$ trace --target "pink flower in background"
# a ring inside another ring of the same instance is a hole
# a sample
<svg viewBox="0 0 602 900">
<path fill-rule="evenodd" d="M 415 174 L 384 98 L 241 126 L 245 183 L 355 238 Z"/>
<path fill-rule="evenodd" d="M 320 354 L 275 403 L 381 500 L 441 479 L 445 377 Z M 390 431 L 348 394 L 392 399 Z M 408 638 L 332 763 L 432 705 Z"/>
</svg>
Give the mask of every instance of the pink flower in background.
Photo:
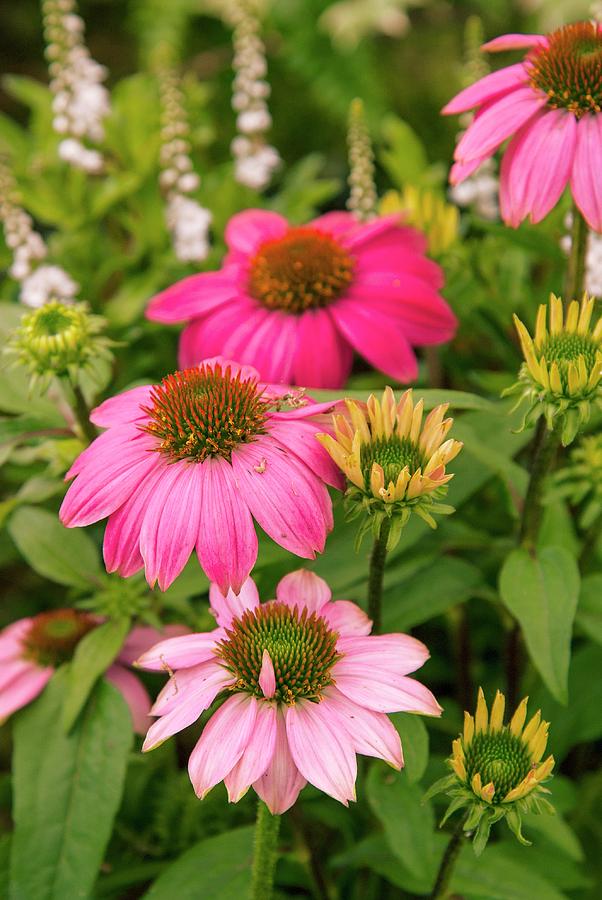
<svg viewBox="0 0 602 900">
<path fill-rule="evenodd" d="M 417 377 L 417 362 L 411 347 L 443 343 L 453 337 L 457 320 L 439 293 L 444 278 L 440 267 L 425 257 L 426 240 L 412 228 L 400 226 L 398 216 L 383 217 L 362 225 L 349 213 L 331 212 L 302 227 L 293 227 L 281 215 L 261 210 L 248 210 L 234 216 L 227 225 L 225 237 L 229 251 L 220 272 L 202 273 L 185 278 L 152 299 L 147 311 L 148 318 L 163 323 L 189 322 L 181 337 L 179 359 L 181 367 L 196 365 L 204 357 L 222 354 L 256 367 L 265 381 L 316 387 L 342 388 L 351 370 L 354 349 L 375 367 L 395 379 L 407 382 Z"/>
<path fill-rule="evenodd" d="M 109 516 L 104 541 L 104 557 L 107 570 L 127 577 L 144 567 L 149 584 L 165 590 L 181 572 L 195 546 L 203 571 L 225 591 L 230 587 L 238 591 L 255 563 L 258 544 L 253 519 L 274 541 L 300 557 L 311 558 L 323 550 L 326 537 L 333 525 L 331 501 L 325 483 L 343 489 L 341 474 L 314 436 L 324 428 L 319 416 L 333 404 L 313 404 L 301 395 L 258 383 L 257 371 L 219 358 L 169 376 L 159 385 L 138 387 L 105 401 L 90 415 L 93 422 L 108 429 L 77 458 L 66 478 L 76 477 L 59 510 L 62 522 L 69 527 L 85 526 Z"/>
<path fill-rule="evenodd" d="M 96 617 L 70 609 L 60 609 L 21 619 L 13 623 L 0 632 L 0 722 L 31 702 L 41 693 L 58 666 L 70 660 L 79 641 L 100 623 Z M 146 732 L 151 704 L 147 691 L 136 676 L 126 668 L 144 651 L 166 635 L 181 635 L 188 630 L 179 626 L 167 626 L 163 634 L 154 628 L 138 627 L 131 631 L 115 661 L 105 672 L 105 678 L 119 689 L 130 709 L 134 728 L 139 733 Z"/>
<path fill-rule="evenodd" d="M 159 718 L 150 728 L 142 749 L 150 750 L 197 720 L 219 695 L 227 697 L 205 726 L 189 760 L 189 774 L 196 793 L 201 799 L 223 779 L 231 802 L 237 802 L 251 785 L 275 815 L 290 808 L 307 781 L 346 805 L 355 798 L 356 753 L 378 757 L 398 769 L 404 765 L 400 738 L 386 713 L 403 710 L 437 716 L 442 712 L 431 691 L 407 675 L 422 666 L 429 654 L 424 644 L 405 634 L 370 636 L 371 621 L 352 601 L 331 601 L 331 592 L 324 580 L 304 569 L 285 576 L 277 586 L 276 599 L 261 605 L 254 582 L 248 578 L 239 595 L 223 593 L 213 584 L 209 598 L 219 627 L 213 631 L 163 641 L 142 655 L 137 664 L 146 669 L 171 673 L 151 712 Z"/>
<path fill-rule="evenodd" d="M 528 215 L 534 223 L 542 220 L 556 204 L 568 183 L 577 205 L 592 229 L 602 231 L 602 92 L 602 25 L 594 22 L 583 22 L 562 27 L 548 35 L 504 35 L 483 46 L 490 51 L 524 49 L 528 51 L 524 61 L 489 74 L 458 94 L 442 111 L 447 115 L 477 109 L 476 115 L 457 145 L 450 180 L 453 185 L 462 182 L 499 148 L 506 139 L 511 138 L 502 160 L 500 184 L 500 209 L 505 222 L 515 227 Z"/>
</svg>

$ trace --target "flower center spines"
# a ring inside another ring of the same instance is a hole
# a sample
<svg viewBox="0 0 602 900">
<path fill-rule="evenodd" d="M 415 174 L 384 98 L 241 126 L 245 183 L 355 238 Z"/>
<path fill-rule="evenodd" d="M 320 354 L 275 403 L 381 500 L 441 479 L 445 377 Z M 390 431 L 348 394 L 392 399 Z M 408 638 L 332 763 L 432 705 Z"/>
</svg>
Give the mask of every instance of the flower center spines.
<svg viewBox="0 0 602 900">
<path fill-rule="evenodd" d="M 602 34 L 599 24 L 592 22 L 581 22 L 562 27 L 548 35 L 548 45 L 532 50 L 526 61 L 532 87 L 546 94 L 550 108 L 567 110 L 579 118 L 588 113 L 599 113 L 602 108 Z"/>
<path fill-rule="evenodd" d="M 311 227 L 290 228 L 284 236 L 263 242 L 250 262 L 248 287 L 251 295 L 266 307 L 294 314 L 300 314 L 310 309 L 323 308 L 340 297 L 352 282 L 355 268 L 355 261 L 340 244 L 327 234 Z"/>
</svg>

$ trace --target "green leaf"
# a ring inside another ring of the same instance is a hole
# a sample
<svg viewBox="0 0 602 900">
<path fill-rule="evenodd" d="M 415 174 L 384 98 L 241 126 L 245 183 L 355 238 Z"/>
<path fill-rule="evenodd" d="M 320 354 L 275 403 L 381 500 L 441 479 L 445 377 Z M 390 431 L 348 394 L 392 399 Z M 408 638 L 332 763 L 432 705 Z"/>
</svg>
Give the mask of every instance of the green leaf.
<svg viewBox="0 0 602 900">
<path fill-rule="evenodd" d="M 37 573 L 60 584 L 81 588 L 88 587 L 102 576 L 97 549 L 92 540 L 80 529 L 68 529 L 63 526 L 55 515 L 45 510 L 29 506 L 21 506 L 11 518 L 8 527 L 11 536 L 22 555 Z"/>
<path fill-rule="evenodd" d="M 409 578 L 394 581 L 395 571 L 391 575 L 391 581 L 387 580 L 383 597 L 383 618 L 386 631 L 405 631 L 442 613 L 451 607 L 468 599 L 473 591 L 482 581 L 482 574 L 477 567 L 461 559 L 450 557 L 444 557 L 434 562 L 430 562 Z"/>
<path fill-rule="evenodd" d="M 602 573 L 594 573 L 585 577 L 582 582 L 576 617 L 576 622 L 587 635 L 598 644 L 602 645 Z"/>
<path fill-rule="evenodd" d="M 93 697 L 72 733 L 68 737 L 61 728 L 60 715 L 66 691 L 67 672 L 59 670 L 38 700 L 16 716 L 14 730 L 14 831 L 12 840 L 10 874 L 10 900 L 60 900 L 89 897 L 111 833 L 113 820 L 120 803 L 128 755 L 132 740 L 131 716 L 123 698 L 113 686 L 103 681 L 96 686 Z"/>
<path fill-rule="evenodd" d="M 129 629 L 129 619 L 126 618 L 114 621 L 108 621 L 88 633 L 79 643 L 67 671 L 67 691 L 62 711 L 62 721 L 65 731 L 70 731 L 85 705 L 98 678 L 108 669 L 122 646 Z"/>
<path fill-rule="evenodd" d="M 429 744 L 429 737 L 427 729 L 423 721 L 419 716 L 409 713 L 392 713 L 389 717 L 393 723 L 401 739 L 404 759 L 404 773 L 411 784 L 420 781 L 425 771 L 428 762 Z"/>
<path fill-rule="evenodd" d="M 425 410 L 429 410 L 442 403 L 448 403 L 452 408 L 462 410 L 478 410 L 490 412 L 496 411 L 496 406 L 493 402 L 473 393 L 453 390 L 420 389 L 417 393 L 417 398 L 423 398 Z M 348 390 L 311 389 L 311 397 L 320 402 L 325 402 L 349 398 L 366 401 L 370 393 L 382 394 L 382 389 L 367 388 L 363 390 L 358 389 Z"/>
<path fill-rule="evenodd" d="M 450 892 L 464 896 L 490 900 L 565 900 L 565 896 L 539 874 L 533 871 L 529 863 L 529 851 L 525 850 L 524 862 L 520 863 L 511 857 L 501 845 L 493 846 L 489 845 L 480 860 L 469 847 L 465 847 L 460 854 L 450 882 Z"/>
<path fill-rule="evenodd" d="M 192 847 L 164 871 L 144 896 L 144 900 L 200 900 L 204 898 L 215 900 L 241 900 L 248 895 L 250 885 L 254 827 L 247 826 L 207 839 Z"/>
<path fill-rule="evenodd" d="M 414 183 L 419 180 L 428 164 L 425 148 L 416 133 L 408 123 L 393 115 L 387 115 L 384 120 L 382 128 L 382 137 L 389 147 L 379 153 L 382 164 L 398 187 L 403 187 L 406 182 Z"/>
<path fill-rule="evenodd" d="M 503 602 L 520 624 L 530 656 L 552 694 L 562 703 L 568 702 L 567 680 L 569 665 L 572 630 L 579 590 L 579 571 L 575 560 L 571 553 L 561 546 L 549 546 L 533 555 L 523 548 L 514 549 L 505 560 L 500 576 L 500 591 Z"/>
<path fill-rule="evenodd" d="M 434 818 L 430 805 L 423 802 L 423 793 L 417 785 L 411 784 L 408 778 L 402 773 L 397 773 L 381 766 L 373 765 L 370 771 L 367 782 L 367 793 L 370 806 L 384 828 L 388 843 L 392 851 L 412 876 L 427 888 L 431 869 L 434 850 L 433 839 Z"/>
</svg>

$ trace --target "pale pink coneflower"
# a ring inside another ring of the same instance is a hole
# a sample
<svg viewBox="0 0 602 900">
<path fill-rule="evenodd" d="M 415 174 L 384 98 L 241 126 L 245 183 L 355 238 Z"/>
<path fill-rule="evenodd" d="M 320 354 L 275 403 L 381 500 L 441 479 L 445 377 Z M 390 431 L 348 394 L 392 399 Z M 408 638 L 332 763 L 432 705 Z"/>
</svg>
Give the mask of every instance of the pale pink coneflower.
<svg viewBox="0 0 602 900">
<path fill-rule="evenodd" d="M 500 211 L 505 222 L 516 228 L 528 215 L 533 223 L 541 221 L 556 204 L 568 184 L 577 206 L 592 229 L 602 232 L 602 181 L 599 176 L 602 157 L 602 25 L 594 22 L 581 22 L 561 27 L 548 35 L 514 34 L 501 36 L 484 45 L 483 49 L 491 51 L 528 50 L 523 61 L 488 74 L 453 98 L 442 111 L 446 114 L 458 114 L 476 108 L 475 117 L 457 145 L 450 180 L 453 185 L 463 182 L 509 138 L 500 170 Z"/>
<path fill-rule="evenodd" d="M 156 296 L 148 306 L 147 317 L 162 323 L 189 322 L 180 339 L 179 364 L 186 367 L 205 357 L 219 353 L 256 367 L 264 381 L 320 388 L 342 388 L 352 368 L 354 349 L 373 366 L 395 379 L 406 382 L 417 378 L 417 362 L 412 347 L 438 344 L 452 339 L 457 324 L 454 315 L 439 292 L 444 280 L 441 268 L 425 256 L 426 240 L 418 231 L 401 225 L 399 214 L 360 223 L 352 213 L 331 212 L 301 227 L 291 226 L 282 215 L 254 208 L 235 215 L 226 226 L 225 239 L 229 250 L 221 270 L 189 276 Z"/>
<path fill-rule="evenodd" d="M 405 633 L 370 636 L 371 620 L 351 601 L 331 601 L 331 591 L 323 579 L 304 569 L 285 575 L 276 588 L 276 600 L 261 604 L 254 581 L 247 579 L 239 594 L 223 595 L 216 585 L 211 586 L 210 601 L 218 626 L 214 631 L 165 640 L 142 655 L 137 664 L 148 670 L 168 672 L 171 676 L 154 705 L 151 713 L 159 717 L 148 732 L 142 749 L 150 750 L 194 722 L 218 698 L 225 700 L 207 722 L 189 760 L 189 774 L 197 796 L 201 799 L 223 779 L 231 802 L 237 802 L 251 786 L 275 815 L 291 807 L 307 781 L 344 804 L 355 799 L 356 753 L 381 758 L 397 770 L 404 766 L 400 736 L 386 714 L 397 710 L 436 716 L 442 711 L 431 692 L 408 674 L 422 666 L 429 656 L 426 646 Z"/>
<path fill-rule="evenodd" d="M 144 567 L 149 584 L 166 590 L 182 570 L 195 546 L 203 570 L 223 591 L 239 589 L 256 562 L 258 544 L 253 519 L 276 542 L 299 557 L 312 558 L 321 551 L 333 523 L 331 502 L 325 482 L 342 489 L 342 477 L 314 436 L 322 430 L 318 415 L 332 408 L 332 403 L 314 404 L 301 394 L 259 383 L 257 370 L 218 358 L 163 378 L 161 384 L 136 387 L 102 403 L 91 415 L 92 422 L 107 429 L 76 460 L 66 477 L 75 477 L 59 511 L 62 522 L 69 527 L 85 526 L 109 516 L 104 541 L 104 557 L 107 569 L 128 577 Z"/>
</svg>

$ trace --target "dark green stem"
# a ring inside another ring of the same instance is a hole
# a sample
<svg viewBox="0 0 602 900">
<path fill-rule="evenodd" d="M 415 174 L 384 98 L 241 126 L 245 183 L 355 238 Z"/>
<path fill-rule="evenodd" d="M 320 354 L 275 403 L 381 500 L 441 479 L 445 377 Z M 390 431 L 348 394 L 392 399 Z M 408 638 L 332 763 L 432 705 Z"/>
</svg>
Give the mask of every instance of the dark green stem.
<svg viewBox="0 0 602 900">
<path fill-rule="evenodd" d="M 571 238 L 571 247 L 566 275 L 564 296 L 565 304 L 574 299 L 580 300 L 584 290 L 585 268 L 589 230 L 584 218 L 575 203 L 573 206 L 573 220 Z"/>
<path fill-rule="evenodd" d="M 459 820 L 443 855 L 433 890 L 430 896 L 431 900 L 438 900 L 446 896 L 454 866 L 462 846 L 464 817 Z"/>
<path fill-rule="evenodd" d="M 523 508 L 519 537 L 519 544 L 531 552 L 535 547 L 543 513 L 543 496 L 545 479 L 555 458 L 560 442 L 560 428 L 555 428 L 550 431 L 544 418 L 540 417 L 537 426 L 533 449 L 533 454 L 530 478 Z"/>
<path fill-rule="evenodd" d="M 263 801 L 259 800 L 258 804 L 255 831 L 253 867 L 252 872 L 251 900 L 271 900 L 273 893 L 274 872 L 277 859 L 277 842 L 280 825 L 280 816 L 271 814 Z"/>
<path fill-rule="evenodd" d="M 380 633 L 382 621 L 382 595 L 383 581 L 387 551 L 387 542 L 390 530 L 390 520 L 386 518 L 382 520 L 378 538 L 375 539 L 370 560 L 368 584 L 368 614 L 373 623 L 372 630 L 373 635 Z"/>
<path fill-rule="evenodd" d="M 602 534 L 602 515 L 600 515 L 585 533 L 583 544 L 579 560 L 580 567 L 583 573 L 586 571 L 595 554 L 599 540 Z"/>
<path fill-rule="evenodd" d="M 90 443 L 99 435 L 94 425 L 90 420 L 90 410 L 80 387 L 68 377 L 60 379 L 70 405 L 74 414 L 82 436 Z"/>
</svg>

